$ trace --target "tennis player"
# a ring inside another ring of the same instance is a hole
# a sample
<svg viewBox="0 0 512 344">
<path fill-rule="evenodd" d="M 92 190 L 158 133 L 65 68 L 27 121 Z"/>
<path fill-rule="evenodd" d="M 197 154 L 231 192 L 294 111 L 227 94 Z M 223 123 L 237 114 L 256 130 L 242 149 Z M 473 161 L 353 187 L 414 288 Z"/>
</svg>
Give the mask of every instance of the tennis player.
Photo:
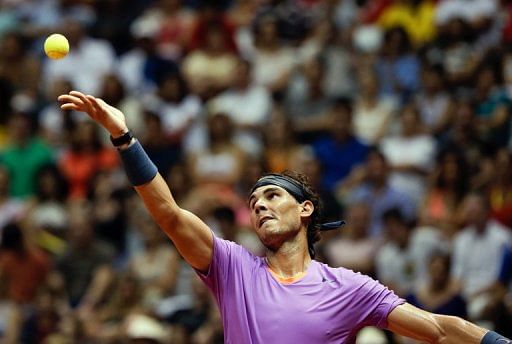
<svg viewBox="0 0 512 344">
<path fill-rule="evenodd" d="M 303 176 L 291 173 L 265 175 L 259 179 L 251 191 L 249 202 L 252 226 L 266 248 L 266 257 L 254 256 L 237 244 L 217 238 L 203 221 L 190 212 L 179 207 L 173 198 L 168 186 L 137 140 L 131 135 L 121 111 L 92 96 L 73 91 L 59 97 L 62 109 L 85 112 L 109 132 L 113 143 L 118 149 L 128 177 L 155 220 L 174 243 L 183 258 L 194 268 L 216 297 L 222 316 L 226 343 L 272 343 L 295 344 L 354 343 L 358 331 L 365 326 L 374 326 L 428 343 L 464 344 L 503 344 L 512 342 L 497 333 L 479 327 L 460 318 L 429 313 L 407 303 L 378 282 L 364 275 L 342 268 L 332 268 L 314 260 L 314 242 L 318 240 L 319 230 L 342 226 L 342 222 L 326 224 L 319 224 L 320 210 L 318 198 Z"/>
</svg>

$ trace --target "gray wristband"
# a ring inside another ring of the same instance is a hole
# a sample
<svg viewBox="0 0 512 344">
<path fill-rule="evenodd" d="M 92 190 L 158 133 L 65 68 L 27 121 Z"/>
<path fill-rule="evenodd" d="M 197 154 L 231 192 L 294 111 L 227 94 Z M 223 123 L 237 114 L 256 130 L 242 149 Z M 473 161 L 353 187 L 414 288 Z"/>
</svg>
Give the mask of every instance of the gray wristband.
<svg viewBox="0 0 512 344">
<path fill-rule="evenodd" d="M 512 344 L 512 340 L 508 339 L 493 331 L 490 331 L 485 334 L 481 341 L 481 344 Z"/>
<path fill-rule="evenodd" d="M 125 169 L 128 179 L 133 186 L 139 186 L 147 183 L 154 179 L 158 172 L 157 168 L 147 155 L 139 141 L 135 139 L 135 142 L 125 149 L 118 150 Z"/>
</svg>

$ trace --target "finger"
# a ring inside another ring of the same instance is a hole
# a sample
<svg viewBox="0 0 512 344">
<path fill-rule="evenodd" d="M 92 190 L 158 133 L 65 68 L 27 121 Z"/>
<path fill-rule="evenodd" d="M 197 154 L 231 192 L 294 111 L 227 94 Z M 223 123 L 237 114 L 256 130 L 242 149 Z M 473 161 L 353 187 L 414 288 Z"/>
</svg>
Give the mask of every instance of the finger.
<svg viewBox="0 0 512 344">
<path fill-rule="evenodd" d="M 85 97 L 85 96 L 86 95 L 81 92 L 73 90 L 74 91 L 70 91 L 69 94 L 80 98 Z"/>
<path fill-rule="evenodd" d="M 63 104 L 59 107 L 63 110 L 79 110 L 79 108 L 76 104 L 70 103 L 65 103 L 67 104 Z"/>
<path fill-rule="evenodd" d="M 83 104 L 83 102 L 78 98 L 74 96 L 68 95 L 60 95 L 57 99 L 62 102 L 69 102 Z"/>
<path fill-rule="evenodd" d="M 80 99 L 86 107 L 88 112 L 93 109 L 93 105 L 92 105 L 90 100 L 82 93 L 77 91 L 71 91 L 70 94 Z"/>
<path fill-rule="evenodd" d="M 105 109 L 103 105 L 105 104 L 102 100 L 91 95 L 87 95 L 86 98 L 88 99 L 92 106 L 94 110 L 100 112 L 105 111 Z"/>
</svg>

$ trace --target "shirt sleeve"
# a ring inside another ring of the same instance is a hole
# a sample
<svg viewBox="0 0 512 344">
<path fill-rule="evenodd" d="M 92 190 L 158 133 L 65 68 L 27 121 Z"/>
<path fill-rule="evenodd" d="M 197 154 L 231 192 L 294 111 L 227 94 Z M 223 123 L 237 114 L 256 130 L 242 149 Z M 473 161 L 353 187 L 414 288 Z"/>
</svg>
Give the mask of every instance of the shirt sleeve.
<svg viewBox="0 0 512 344">
<path fill-rule="evenodd" d="M 357 303 L 357 307 L 359 311 L 359 328 L 367 326 L 374 326 L 383 329 L 387 328 L 387 317 L 395 307 L 405 303 L 405 300 L 399 297 L 393 292 L 377 281 L 365 275 L 355 273 L 353 277 L 354 281 L 354 289 L 353 300 Z"/>
<path fill-rule="evenodd" d="M 243 277 L 244 273 L 250 266 L 250 262 L 254 262 L 254 256 L 242 247 L 236 243 L 219 238 L 214 235 L 212 260 L 209 267 L 208 271 L 205 273 L 195 270 L 199 277 L 214 294 L 218 301 L 221 301 L 223 293 L 229 293 L 230 288 L 236 288 L 237 281 Z"/>
</svg>

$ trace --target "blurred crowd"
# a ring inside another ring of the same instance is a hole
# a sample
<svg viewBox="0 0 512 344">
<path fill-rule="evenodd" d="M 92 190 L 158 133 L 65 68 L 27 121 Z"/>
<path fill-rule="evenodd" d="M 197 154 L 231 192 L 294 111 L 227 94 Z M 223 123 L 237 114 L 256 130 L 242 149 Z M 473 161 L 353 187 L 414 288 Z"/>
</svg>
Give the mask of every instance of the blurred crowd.
<svg viewBox="0 0 512 344">
<path fill-rule="evenodd" d="M 318 247 L 318 259 L 336 267 L 342 266 L 375 277 L 409 302 L 430 311 L 462 317 L 512 337 L 512 10 L 510 1 L 490 0 L 92 0 L 0 0 L 0 343 L 222 343 L 222 326 L 216 306 L 203 284 L 156 225 L 129 184 L 107 134 L 83 114 L 61 110 L 56 96 L 74 89 L 94 95 L 123 111 L 130 127 L 166 179 L 179 205 L 198 214 L 218 236 L 240 243 L 256 255 L 265 252 L 250 227 L 246 200 L 251 186 L 262 173 L 293 170 L 306 174 L 322 198 L 324 220 L 347 219 L 344 230 L 326 233 Z M 69 38 L 70 54 L 62 60 L 50 60 L 43 54 L 43 40 L 55 31 Z M 406 339 L 374 334 L 366 343 L 407 343 Z"/>
</svg>

